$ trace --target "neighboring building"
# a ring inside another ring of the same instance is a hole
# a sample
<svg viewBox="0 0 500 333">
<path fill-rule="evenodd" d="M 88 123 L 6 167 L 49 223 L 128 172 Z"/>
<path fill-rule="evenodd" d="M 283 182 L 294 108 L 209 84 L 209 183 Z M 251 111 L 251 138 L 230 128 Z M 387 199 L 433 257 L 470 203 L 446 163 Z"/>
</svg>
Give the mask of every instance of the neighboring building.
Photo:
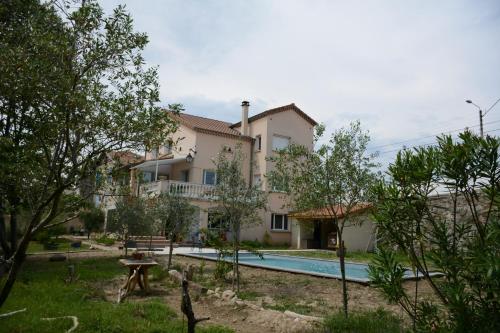
<svg viewBox="0 0 500 333">
<path fill-rule="evenodd" d="M 234 124 L 218 120 L 186 114 L 172 115 L 179 123 L 179 128 L 167 143 L 154 151 L 146 153 L 145 161 L 132 167 L 132 180 L 140 172 L 142 179 L 141 184 L 131 184 L 132 191 L 140 196 L 174 190 L 191 199 L 191 203 L 199 207 L 199 224 L 190 237 L 195 237 L 198 228 L 218 228 L 210 217 L 211 210 L 217 206 L 212 195 L 217 176 L 213 159 L 222 150 L 231 153 L 239 144 L 245 157 L 242 173 L 249 184 L 260 184 L 262 190 L 269 192 L 268 209 L 261 212 L 262 224 L 242 230 L 242 239 L 263 241 L 266 232 L 274 244 L 292 244 L 291 226 L 288 222 L 288 210 L 284 207 L 283 194 L 275 192 L 269 185 L 265 177 L 272 167 L 272 163 L 266 160 L 266 157 L 272 156 L 275 150 L 286 147 L 291 143 L 301 144 L 312 149 L 314 128 L 317 123 L 294 104 L 287 105 L 265 111 L 248 118 L 249 104 L 245 100 L 242 104 L 242 121 Z M 110 206 L 105 209 L 114 208 Z"/>
</svg>

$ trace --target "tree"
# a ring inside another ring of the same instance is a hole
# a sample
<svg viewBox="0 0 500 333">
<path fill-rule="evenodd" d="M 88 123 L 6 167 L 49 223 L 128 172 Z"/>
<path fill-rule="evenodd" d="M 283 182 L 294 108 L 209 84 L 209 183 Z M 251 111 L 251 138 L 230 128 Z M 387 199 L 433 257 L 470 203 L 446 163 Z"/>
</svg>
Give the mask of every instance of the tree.
<svg viewBox="0 0 500 333">
<path fill-rule="evenodd" d="M 0 307 L 4 304 L 16 279 L 17 274 L 24 260 L 29 241 L 36 233 L 50 225 L 58 215 L 61 198 L 65 192 L 76 190 L 81 182 L 91 176 L 102 155 L 106 152 L 119 149 L 137 150 L 156 146 L 164 142 L 169 134 L 175 130 L 176 124 L 157 104 L 159 100 L 157 68 L 145 68 L 141 52 L 147 44 L 147 35 L 133 31 L 132 19 L 121 5 L 110 16 L 106 16 L 95 0 L 83 1 L 79 4 L 72 1 L 7 0 L 0 2 L 0 114 L 0 245 L 4 254 L 0 264 L 9 273 L 1 280 Z M 20 241 L 16 238 L 18 213 L 21 208 L 31 213 Z M 5 232 L 7 222 L 10 226 L 11 233 L 8 237 Z M 8 220 L 3 219 L 6 214 L 11 215 Z"/>
<path fill-rule="evenodd" d="M 338 250 L 342 280 L 344 314 L 348 315 L 348 307 L 347 286 L 345 278 L 345 245 L 343 239 L 344 228 L 351 223 L 359 223 L 352 215 L 361 207 L 371 201 L 370 190 L 378 175 L 372 170 L 377 166 L 373 161 L 374 156 L 367 154 L 366 149 L 370 137 L 360 129 L 360 122 L 353 122 L 348 129 L 342 128 L 334 132 L 328 142 L 320 145 L 318 141 L 323 134 L 325 127 L 321 125 L 316 128 L 315 142 L 318 146 L 312 150 L 302 145 L 292 144 L 288 147 L 279 151 L 270 160 L 275 163 L 274 170 L 268 174 L 271 184 L 285 192 L 290 205 L 294 210 L 305 211 L 312 209 L 325 209 L 337 232 L 339 249 Z"/>
<path fill-rule="evenodd" d="M 395 160 L 388 168 L 389 181 L 378 186 L 376 212 L 375 216 L 381 244 L 385 244 L 370 267 L 370 274 L 374 286 L 380 289 L 389 300 L 399 304 L 414 321 L 416 331 L 475 332 L 500 332 L 500 267 L 499 263 L 500 253 L 500 162 L 499 157 L 500 139 L 489 136 L 482 138 L 465 131 L 454 141 L 451 136 L 439 137 L 436 146 L 400 151 Z M 403 284 L 404 267 L 397 261 L 392 252 L 394 247 L 405 253 L 416 271 L 424 276 L 436 296 L 436 301 L 423 300 L 416 297 L 412 300 Z M 430 275 L 433 269 L 443 273 L 441 277 Z"/>
<path fill-rule="evenodd" d="M 217 199 L 218 207 L 217 211 L 222 215 L 220 217 L 226 220 L 229 226 L 232 237 L 233 267 L 233 276 L 232 287 L 239 291 L 240 284 L 239 259 L 241 229 L 260 222 L 261 220 L 259 212 L 266 208 L 267 196 L 257 184 L 251 185 L 245 181 L 242 171 L 244 156 L 241 150 L 241 145 L 238 145 L 231 153 L 223 149 L 218 155 L 214 161 L 216 168 L 216 175 L 217 179 L 214 192 Z"/>
<path fill-rule="evenodd" d="M 154 231 L 153 222 L 150 215 L 147 212 L 146 205 L 143 199 L 131 196 L 122 197 L 117 201 L 115 209 L 108 212 L 108 230 L 118 234 L 125 244 L 126 256 L 128 249 L 127 244 L 131 235 L 149 235 Z"/>
<path fill-rule="evenodd" d="M 96 208 L 92 208 L 88 210 L 84 210 L 79 213 L 79 217 L 83 222 L 85 228 L 87 232 L 88 240 L 92 231 L 96 231 L 100 229 L 104 224 L 105 219 L 104 214 L 100 209 Z"/>
<path fill-rule="evenodd" d="M 170 271 L 173 249 L 173 242 L 177 240 L 180 236 L 185 235 L 198 220 L 196 215 L 197 207 L 191 205 L 188 199 L 183 197 L 178 193 L 170 193 L 166 192 L 161 194 L 156 198 L 152 199 L 151 207 L 151 215 L 159 224 L 166 237 L 170 238 L 169 254 L 167 268 Z"/>
</svg>

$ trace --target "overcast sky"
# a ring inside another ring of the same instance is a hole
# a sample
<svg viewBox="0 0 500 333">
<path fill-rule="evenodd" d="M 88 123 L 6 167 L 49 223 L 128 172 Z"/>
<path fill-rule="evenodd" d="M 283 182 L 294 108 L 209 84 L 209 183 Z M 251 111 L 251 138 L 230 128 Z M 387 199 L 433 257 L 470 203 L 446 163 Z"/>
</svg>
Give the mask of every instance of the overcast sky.
<svg viewBox="0 0 500 333">
<path fill-rule="evenodd" d="M 183 103 L 188 113 L 234 122 L 240 121 L 240 105 L 242 100 L 250 100 L 252 114 L 293 102 L 315 120 L 326 124 L 328 133 L 358 118 L 372 137 L 371 149 L 381 151 L 381 161 L 386 163 L 403 144 L 410 146 L 432 142 L 432 135 L 469 126 L 476 131 L 478 123 L 477 109 L 464 101 L 469 98 L 486 109 L 500 97 L 500 1 L 368 1 L 220 0 L 216 1 L 162 0 L 101 0 L 108 14 L 117 4 L 125 4 L 135 20 L 136 30 L 149 34 L 150 42 L 144 54 L 148 65 L 159 65 L 162 104 Z M 500 103 L 485 118 L 485 131 L 500 129 Z"/>
</svg>

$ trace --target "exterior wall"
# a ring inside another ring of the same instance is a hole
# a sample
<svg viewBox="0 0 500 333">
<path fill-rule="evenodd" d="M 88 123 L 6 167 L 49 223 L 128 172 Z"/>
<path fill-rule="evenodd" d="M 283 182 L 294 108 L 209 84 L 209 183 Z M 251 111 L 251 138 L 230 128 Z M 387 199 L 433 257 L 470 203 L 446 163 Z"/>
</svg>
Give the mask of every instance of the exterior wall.
<svg viewBox="0 0 500 333">
<path fill-rule="evenodd" d="M 346 224 L 343 234 L 344 243 L 347 251 L 359 251 L 363 252 L 368 251 L 373 251 L 375 246 L 375 226 L 369 214 L 364 214 L 359 217 L 358 222 L 362 222 L 362 224 L 354 225 L 350 225 Z"/>
<path fill-rule="evenodd" d="M 237 145 L 241 144 L 242 153 L 244 154 L 243 168 L 242 173 L 248 183 L 250 170 L 250 150 L 251 144 L 247 141 L 235 139 L 227 137 L 211 135 L 202 133 L 197 133 L 196 140 L 196 151 L 190 172 L 192 176 L 191 182 L 203 184 L 203 170 L 215 170 L 215 165 L 213 160 L 224 147 L 230 147 L 233 152 Z"/>
<path fill-rule="evenodd" d="M 291 143 L 301 144 L 311 149 L 313 148 L 313 135 L 314 127 L 303 118 L 293 111 L 285 111 L 264 117 L 254 121 L 249 124 L 249 135 L 254 138 L 261 135 L 261 148 L 259 151 L 256 144 L 254 150 L 254 169 L 252 173 L 252 178 L 257 175 L 260 176 L 262 189 L 266 191 L 271 191 L 265 175 L 272 170 L 272 162 L 267 161 L 266 158 L 273 155 L 272 140 L 274 135 L 289 137 Z M 289 209 L 285 207 L 286 200 L 281 193 L 273 192 L 269 192 L 267 211 L 261 212 L 262 223 L 251 228 L 246 229 L 242 231 L 242 239 L 247 240 L 257 240 L 262 241 L 266 233 L 270 235 L 272 244 L 292 244 L 292 226 L 289 219 L 289 231 L 276 231 L 271 229 L 271 224 L 272 214 L 289 214 Z"/>
</svg>

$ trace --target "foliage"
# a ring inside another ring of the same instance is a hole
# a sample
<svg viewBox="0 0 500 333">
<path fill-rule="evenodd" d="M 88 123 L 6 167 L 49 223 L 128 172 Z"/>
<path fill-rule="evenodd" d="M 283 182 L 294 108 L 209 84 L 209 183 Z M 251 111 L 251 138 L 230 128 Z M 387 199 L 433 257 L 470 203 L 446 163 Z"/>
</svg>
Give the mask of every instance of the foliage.
<svg viewBox="0 0 500 333">
<path fill-rule="evenodd" d="M 108 223 L 107 227 L 108 231 L 116 233 L 124 240 L 128 240 L 130 235 L 149 235 L 153 230 L 153 222 L 147 212 L 145 203 L 143 199 L 136 197 L 123 197 L 117 201 L 115 209 L 108 212 Z"/>
<path fill-rule="evenodd" d="M 149 213 L 156 222 L 161 231 L 170 238 L 169 255 L 167 269 L 168 271 L 171 265 L 173 249 L 173 242 L 177 240 L 180 236 L 185 236 L 196 222 L 198 222 L 197 207 L 191 204 L 187 198 L 183 197 L 177 193 L 170 193 L 166 192 L 161 194 L 150 202 L 151 207 Z"/>
<path fill-rule="evenodd" d="M 219 280 L 225 280 L 227 275 L 231 270 L 231 263 L 227 262 L 225 259 L 231 256 L 231 245 L 228 241 L 223 239 L 218 232 L 206 229 L 201 229 L 202 236 L 205 240 L 206 246 L 211 247 L 215 249 L 217 254 L 216 266 L 214 272 L 214 279 Z"/>
<path fill-rule="evenodd" d="M 101 258 L 97 259 L 73 260 L 79 276 L 78 280 L 71 284 L 66 284 L 63 279 L 67 272 L 67 263 L 61 262 L 33 261 L 23 267 L 19 277 L 19 281 L 13 289 L 12 296 L 8 299 L 1 313 L 25 308 L 29 310 L 7 318 L 2 318 L 2 332 L 36 332 L 41 333 L 66 332 L 72 325 L 70 320 L 43 321 L 39 318 L 72 315 L 77 315 L 80 324 L 76 332 L 88 333 L 92 332 L 161 332 L 184 333 L 186 325 L 173 309 L 168 306 L 159 298 L 152 297 L 136 302 L 128 302 L 117 304 L 106 299 L 102 286 L 117 278 L 125 273 L 124 268 L 117 262 L 117 258 Z M 206 333 L 229 333 L 233 330 L 219 326 L 209 325 L 197 328 L 197 332 Z M 155 276 L 160 276 L 161 267 L 153 267 L 150 272 Z"/>
<path fill-rule="evenodd" d="M 500 166 L 499 153 L 500 139 L 492 137 L 480 138 L 469 132 L 463 132 L 456 141 L 450 136 L 439 137 L 437 146 L 399 152 L 395 161 L 389 168 L 390 181 L 379 185 L 377 190 L 378 200 L 375 216 L 380 237 L 389 249 L 381 249 L 370 269 L 373 285 L 381 290 L 390 301 L 399 303 L 414 321 L 416 330 L 421 331 L 488 332 L 500 331 L 500 264 L 500 223 L 499 214 Z M 417 290 L 413 298 L 402 285 L 403 268 L 391 252 L 396 245 L 408 257 L 414 270 L 425 277 L 439 302 L 431 302 L 418 298 Z M 441 278 L 430 276 L 430 264 L 445 275 Z"/>
<path fill-rule="evenodd" d="M 96 208 L 92 208 L 89 210 L 84 210 L 79 213 L 79 217 L 82 221 L 87 232 L 88 237 L 90 237 L 91 232 L 100 230 L 104 224 L 105 219 L 104 214 L 100 209 Z"/>
<path fill-rule="evenodd" d="M 403 327 L 403 325 L 401 321 L 393 315 L 381 309 L 374 310 L 376 311 L 359 312 L 355 312 L 350 315 L 349 318 L 345 318 L 344 314 L 340 312 L 329 316 L 326 318 L 324 324 L 325 328 L 325 332 L 332 333 L 401 333 L 406 331 Z"/>
<path fill-rule="evenodd" d="M 107 246 L 111 246 L 115 244 L 115 239 L 107 237 L 106 235 L 103 235 L 95 239 L 96 242 Z"/>
<path fill-rule="evenodd" d="M 326 143 L 320 144 L 319 141 L 325 129 L 322 125 L 316 127 L 315 143 L 317 147 L 313 149 L 293 143 L 286 148 L 279 151 L 269 160 L 275 164 L 274 170 L 267 175 L 273 187 L 277 187 L 284 191 L 289 204 L 295 211 L 306 211 L 312 209 L 325 209 L 336 229 L 339 242 L 340 265 L 342 278 L 344 311 L 347 317 L 347 286 L 345 278 L 345 249 L 343 239 L 343 228 L 361 223 L 352 213 L 360 207 L 365 207 L 372 199 L 370 190 L 377 178 L 377 174 L 372 170 L 378 165 L 373 162 L 375 156 L 367 154 L 366 150 L 369 139 L 369 135 L 362 131 L 359 122 L 353 122 L 348 129 L 342 128 L 335 131 Z"/>
<path fill-rule="evenodd" d="M 176 123 L 158 106 L 159 92 L 157 68 L 146 68 L 141 53 L 148 41 L 146 34 L 134 32 L 132 19 L 121 5 L 107 17 L 96 0 L 72 1 L 7 0 L 0 2 L 0 110 L 0 242 L 4 255 L 0 262 L 10 273 L 0 293 L 0 306 L 4 303 L 13 285 L 31 237 L 55 220 L 61 212 L 59 208 L 64 193 L 75 191 L 84 180 L 93 175 L 97 164 L 105 152 L 121 149 L 136 150 L 160 145 L 176 127 Z M 23 236 L 17 244 L 17 213 L 21 209 L 31 212 Z M 10 244 L 6 241 L 4 214 L 10 214 L 11 233 Z"/>
<path fill-rule="evenodd" d="M 217 198 L 218 210 L 224 219 L 228 221 L 232 237 L 231 244 L 232 248 L 233 268 L 233 287 L 239 291 L 239 262 L 240 238 L 241 229 L 257 223 L 261 222 L 260 211 L 266 208 L 267 201 L 267 197 L 257 184 L 251 185 L 247 184 L 242 170 L 244 158 L 240 144 L 231 153 L 226 150 L 222 150 L 218 155 L 214 163 L 216 167 L 217 181 L 215 188 L 214 193 Z"/>
</svg>

